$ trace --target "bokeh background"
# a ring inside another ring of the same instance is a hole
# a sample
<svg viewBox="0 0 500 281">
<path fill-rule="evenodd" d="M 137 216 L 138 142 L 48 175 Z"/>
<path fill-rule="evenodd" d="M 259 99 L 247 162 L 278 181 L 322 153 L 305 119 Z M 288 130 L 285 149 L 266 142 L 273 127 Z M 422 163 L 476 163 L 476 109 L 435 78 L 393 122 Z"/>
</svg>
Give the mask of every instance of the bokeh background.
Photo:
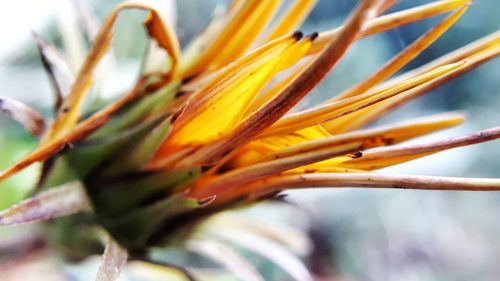
<svg viewBox="0 0 500 281">
<path fill-rule="evenodd" d="M 325 276 L 325 280 L 500 280 L 500 219 L 500 193 L 444 192 L 430 191 L 340 189 L 342 190 L 313 190 L 289 192 L 288 200 L 297 203 L 315 243 L 314 255 L 306 260 L 316 273 Z M 67 50 L 72 59 L 80 62 L 85 53 L 74 34 L 76 13 L 71 0 L 16 0 L 3 2 L 0 17 L 0 94 L 16 98 L 49 115 L 54 101 L 48 79 L 42 67 L 31 32 L 34 31 Z M 422 141 L 458 135 L 500 125 L 500 63 L 497 59 L 435 90 L 384 118 L 384 122 L 448 111 L 465 111 L 468 116 L 468 124 L 417 140 Z M 439 17 L 396 29 L 358 42 L 325 81 L 304 101 L 304 105 L 314 104 L 333 96 L 369 74 L 438 21 Z M 481 177 L 500 177 L 500 141 L 457 149 L 387 169 L 382 172 L 429 175 Z M 107 59 L 106 78 L 99 82 L 99 94 L 88 103 L 98 103 L 117 95 L 132 84 L 137 74 L 146 39 L 140 22 L 145 14 L 138 12 L 127 12 L 118 22 L 114 44 L 114 56 Z M 405 69 L 411 69 L 499 29 L 500 2 L 496 0 L 476 0 L 455 26 Z M 217 5 L 223 5 L 228 1 L 208 0 L 178 0 L 177 5 L 177 30 L 183 45 L 205 26 Z M 0 168 L 6 167 L 36 146 L 36 140 L 7 118 L 0 116 Z M 301 30 L 308 32 L 326 30 L 340 25 L 355 4 L 355 0 L 321 0 Z M 6 208 L 24 197 L 31 188 L 38 173 L 35 165 L 22 173 L 0 184 L 0 209 Z M 271 218 L 279 221 L 296 220 L 296 210 L 291 212 L 290 207 L 274 208 L 263 206 L 250 211 L 253 216 Z M 94 11 L 97 19 L 101 19 L 119 0 L 83 0 Z M 287 280 L 287 276 L 262 261 L 258 269 L 270 280 Z M 430 2 L 421 0 L 403 0 L 392 9 L 397 10 Z M 2 237 L 15 237 L 26 228 L 12 228 L 0 230 L 0 247 Z"/>
</svg>

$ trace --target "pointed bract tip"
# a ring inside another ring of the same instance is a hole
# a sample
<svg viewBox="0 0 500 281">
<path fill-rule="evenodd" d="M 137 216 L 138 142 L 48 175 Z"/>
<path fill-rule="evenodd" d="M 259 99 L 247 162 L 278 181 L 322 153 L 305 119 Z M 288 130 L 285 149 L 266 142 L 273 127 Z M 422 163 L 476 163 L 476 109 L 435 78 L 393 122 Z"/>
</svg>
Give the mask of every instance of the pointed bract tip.
<svg viewBox="0 0 500 281">
<path fill-rule="evenodd" d="M 198 203 L 200 206 L 201 207 L 205 207 L 215 201 L 216 197 L 216 195 L 211 195 L 213 196 L 205 197 L 207 198 L 198 199 Z"/>
<path fill-rule="evenodd" d="M 302 39 L 303 35 L 303 32 L 301 31 L 295 31 L 292 36 L 298 41 L 298 40 Z"/>
</svg>

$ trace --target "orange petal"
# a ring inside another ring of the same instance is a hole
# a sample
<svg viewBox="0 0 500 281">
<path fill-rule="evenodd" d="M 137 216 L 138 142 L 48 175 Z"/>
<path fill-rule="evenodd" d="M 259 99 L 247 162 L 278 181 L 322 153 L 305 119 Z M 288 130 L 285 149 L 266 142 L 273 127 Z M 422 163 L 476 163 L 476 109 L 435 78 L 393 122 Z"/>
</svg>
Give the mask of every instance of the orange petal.
<svg viewBox="0 0 500 281">
<path fill-rule="evenodd" d="M 500 127 L 497 127 L 463 136 L 441 140 L 425 144 L 418 144 L 387 148 L 364 153 L 363 157 L 350 160 L 341 164 L 342 167 L 369 170 L 378 169 L 393 165 L 399 164 L 408 161 L 453 148 L 475 144 L 500 138 Z"/>
<path fill-rule="evenodd" d="M 190 196 L 201 198 L 209 197 L 217 194 L 228 188 L 242 185 L 257 179 L 279 173 L 288 170 L 303 166 L 327 159 L 357 151 L 361 148 L 363 142 L 351 143 L 304 153 L 288 157 L 255 164 L 228 172 L 219 176 L 211 177 L 207 180 L 201 178 L 198 183 L 194 185 L 189 192 Z"/>
</svg>

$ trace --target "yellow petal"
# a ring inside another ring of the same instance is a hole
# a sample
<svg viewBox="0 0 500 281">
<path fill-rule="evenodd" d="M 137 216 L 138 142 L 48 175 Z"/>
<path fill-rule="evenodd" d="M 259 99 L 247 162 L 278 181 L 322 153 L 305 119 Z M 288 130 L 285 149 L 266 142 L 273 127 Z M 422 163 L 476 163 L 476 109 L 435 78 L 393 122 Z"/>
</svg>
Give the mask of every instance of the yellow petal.
<svg viewBox="0 0 500 281">
<path fill-rule="evenodd" d="M 228 11 L 219 21 L 215 26 L 211 25 L 212 30 L 217 31 L 206 33 L 212 38 L 205 38 L 202 50 L 199 43 L 188 48 L 189 55 L 195 58 L 183 63 L 182 69 L 183 77 L 189 77 L 200 73 L 209 68 L 217 68 L 226 65 L 243 54 L 250 46 L 266 25 L 282 1 L 259 1 L 254 0 L 250 1 L 241 1 L 233 2 Z M 207 37 L 204 33 L 202 36 Z"/>
<path fill-rule="evenodd" d="M 370 76 L 364 79 L 358 84 L 331 100 L 338 100 L 358 95 L 368 90 L 389 77 L 398 71 L 428 47 L 455 23 L 464 13 L 467 9 L 468 5 L 456 11 L 416 40 Z"/>
<path fill-rule="evenodd" d="M 450 72 L 464 64 L 463 62 L 443 66 L 432 71 L 421 75 L 398 84 L 386 90 L 373 93 L 368 93 L 317 107 L 309 110 L 290 115 L 277 122 L 267 130 L 260 136 L 268 136 L 290 132 L 311 126 L 317 125 L 329 120 L 343 116 L 394 96 L 414 87 L 440 77 Z"/>
<path fill-rule="evenodd" d="M 189 121 L 186 125 L 174 132 L 168 144 L 181 146 L 191 144 L 197 145 L 211 142 L 226 135 L 235 128 L 241 119 L 243 113 L 256 94 L 274 73 L 281 62 L 281 58 L 278 57 L 271 60 L 254 73 L 249 72 L 247 76 L 242 77 L 233 84 L 220 91 L 220 95 L 213 99 L 206 102 L 200 110 L 196 117 Z"/>
<path fill-rule="evenodd" d="M 431 70 L 437 67 L 447 64 L 457 62 L 461 60 L 465 60 L 491 48 L 498 47 L 500 44 L 500 30 L 490 34 L 473 42 L 454 51 L 449 53 L 413 70 L 409 71 L 390 79 L 387 83 L 392 83 L 410 78 L 420 74 Z M 382 88 L 384 85 L 381 85 Z"/>
<path fill-rule="evenodd" d="M 427 117 L 404 121 L 399 123 L 336 135 L 314 139 L 279 149 L 268 155 L 266 159 L 273 159 L 287 157 L 300 153 L 316 150 L 352 142 L 356 142 L 363 141 L 363 149 L 380 146 L 396 144 L 410 139 L 463 123 L 465 119 L 463 114 L 455 113 L 448 113 Z"/>
<path fill-rule="evenodd" d="M 297 69 L 293 70 L 291 74 L 290 74 L 279 82 L 257 96 L 248 109 L 245 116 L 247 116 L 258 110 L 262 106 L 271 100 L 286 87 L 290 85 L 309 65 L 312 61 L 308 61 L 308 62 L 298 66 Z M 296 63 L 301 59 L 302 59 L 312 45 L 311 41 L 307 40 L 304 44 L 296 44 L 295 49 L 290 51 L 289 58 L 284 62 L 288 65 L 282 68 L 286 69 Z"/>
<path fill-rule="evenodd" d="M 375 1 L 362 1 L 356 8 L 354 12 L 347 21 L 346 28 L 331 40 L 328 45 L 303 72 L 271 100 L 265 104 L 242 122 L 240 126 L 227 137 L 212 145 L 201 148 L 196 153 L 182 159 L 177 165 L 181 167 L 193 165 L 193 163 L 215 163 L 227 155 L 227 153 L 247 143 L 254 137 L 279 119 L 304 97 L 310 90 L 319 83 L 336 64 L 345 53 L 363 27 L 365 22 L 370 19 L 375 15 L 376 8 Z M 314 36 L 309 39 L 313 40 L 317 37 Z"/>
<path fill-rule="evenodd" d="M 281 4 L 281 0 L 276 0 L 272 1 L 253 1 L 259 3 L 257 7 L 253 10 L 251 14 L 246 17 L 244 21 L 239 24 L 237 29 L 231 34 L 229 38 L 226 38 L 224 43 L 223 48 L 219 49 L 210 63 L 209 68 L 217 68 L 228 64 L 238 58 L 248 50 L 275 13 Z"/>
<path fill-rule="evenodd" d="M 496 33 L 496 38 L 487 37 L 490 39 L 496 39 L 496 45 L 490 45 L 494 40 L 481 41 L 487 49 L 479 48 L 475 44 L 471 45 L 477 53 L 470 54 L 469 49 L 462 49 L 453 56 L 445 59 L 446 62 L 465 61 L 462 66 L 448 73 L 442 77 L 410 90 L 386 100 L 380 103 L 372 105 L 352 114 L 333 120 L 323 124 L 324 128 L 332 134 L 336 134 L 357 129 L 373 122 L 381 117 L 385 114 L 392 111 L 396 108 L 444 83 L 449 80 L 475 68 L 480 65 L 500 55 L 500 33 Z M 389 88 L 403 80 L 396 77 L 373 91 Z M 413 77 L 413 74 L 425 73 L 429 71 L 427 65 L 424 69 L 415 71 L 410 75 L 403 74 L 404 78 Z M 441 65 L 442 59 L 438 59 L 437 63 L 431 62 L 429 66 Z"/>
<path fill-rule="evenodd" d="M 359 36 L 358 39 L 368 36 L 386 31 L 404 25 L 418 21 L 454 10 L 470 3 L 472 0 L 444 0 L 442 1 L 438 1 L 386 15 L 378 17 L 367 22 L 363 31 Z M 342 27 L 330 31 L 322 32 L 311 48 L 310 53 L 316 53 L 322 50 L 327 43 L 346 27 Z"/>
<path fill-rule="evenodd" d="M 411 120 L 396 124 L 347 133 L 330 137 L 307 142 L 286 148 L 275 152 L 262 159 L 263 160 L 281 158 L 310 151 L 323 149 L 327 147 L 332 147 L 344 145 L 348 143 L 361 142 L 360 150 L 364 150 L 375 147 L 397 144 L 401 142 L 446 128 L 460 124 L 464 121 L 464 115 L 452 113 L 450 114 L 444 114 Z M 342 163 L 348 162 L 354 158 L 357 159 L 363 156 L 363 153 L 350 156 L 343 156 L 330 159 L 295 169 L 287 172 L 292 172 L 297 173 L 301 171 L 308 172 L 318 172 L 339 169 L 350 169 L 342 166 Z M 361 170 L 363 167 L 351 168 Z"/>
<path fill-rule="evenodd" d="M 279 20 L 275 25 L 265 41 L 270 41 L 275 39 L 295 30 L 295 29 L 299 27 L 319 0 L 296 0 L 290 6 L 286 12 Z"/>
<path fill-rule="evenodd" d="M 279 151 L 285 150 L 289 147 L 294 147 L 300 144 L 315 140 L 324 139 L 331 136 L 320 126 L 315 126 L 307 128 L 289 134 L 269 137 L 253 141 L 246 146 L 230 160 L 227 166 L 232 168 L 236 167 L 240 167 L 255 163 L 265 159 L 271 158 L 270 156 Z"/>
<path fill-rule="evenodd" d="M 302 32 L 297 32 L 283 37 L 268 43 L 249 53 L 221 69 L 214 71 L 202 76 L 201 80 L 207 80 L 205 81 L 198 81 L 194 84 L 198 84 L 194 92 L 191 96 L 191 101 L 199 102 L 204 100 L 209 93 L 213 93 L 216 89 L 221 87 L 222 83 L 226 83 L 227 84 L 232 81 L 231 78 L 236 76 L 236 73 L 242 73 L 242 69 L 251 65 L 255 65 L 255 61 L 265 56 L 268 56 L 269 52 L 274 52 L 285 49 L 286 47 L 291 45 L 302 37 Z"/>
<path fill-rule="evenodd" d="M 267 82 L 280 70 L 286 65 L 285 60 L 289 57 L 289 53 L 296 50 L 296 45 L 300 46 L 311 43 L 303 40 L 295 44 L 297 38 L 292 37 L 287 40 L 282 40 L 280 44 L 276 44 L 265 52 L 259 52 L 260 56 L 255 57 L 253 61 L 245 64 L 239 69 L 231 66 L 213 80 L 221 83 L 212 83 L 205 87 L 208 93 L 201 91 L 193 96 L 192 103 L 188 103 L 184 111 L 174 123 L 174 128 L 171 136 L 163 146 L 163 148 L 176 147 L 190 145 L 200 145 L 212 142 L 228 134 L 239 124 L 244 113 L 253 99 Z M 242 58 L 242 61 L 247 62 L 248 58 Z M 235 65 L 240 65 L 240 62 L 235 62 Z"/>
</svg>

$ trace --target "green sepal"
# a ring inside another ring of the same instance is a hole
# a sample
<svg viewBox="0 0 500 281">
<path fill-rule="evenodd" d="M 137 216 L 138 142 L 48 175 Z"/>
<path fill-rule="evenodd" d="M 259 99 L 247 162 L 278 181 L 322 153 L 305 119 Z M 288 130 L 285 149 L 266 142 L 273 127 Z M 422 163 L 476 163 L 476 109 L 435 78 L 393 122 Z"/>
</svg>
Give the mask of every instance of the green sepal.
<svg viewBox="0 0 500 281">
<path fill-rule="evenodd" d="M 200 175 L 199 169 L 191 169 L 191 170 L 155 173 L 147 174 L 123 179 L 117 182 L 103 186 L 98 186 L 89 193 L 97 213 L 101 216 L 110 218 L 118 216 L 140 206 L 140 205 L 171 192 L 174 188 L 193 180 Z"/>
<path fill-rule="evenodd" d="M 112 158 L 124 151 L 128 150 L 133 146 L 137 144 L 137 142 L 153 130 L 156 126 L 162 122 L 164 118 L 157 118 L 157 119 L 147 123 L 141 124 L 122 132 L 116 134 L 112 134 L 106 137 L 90 140 L 85 140 L 79 143 L 69 150 L 66 154 L 75 170 L 81 178 L 85 178 L 88 174 L 101 165 L 106 162 L 110 162 Z"/>
<path fill-rule="evenodd" d="M 159 110 L 156 109 L 164 107 L 174 100 L 177 91 L 180 85 L 179 83 L 171 83 L 149 95 L 143 97 L 137 101 L 123 108 L 105 125 L 90 136 L 89 139 L 101 138 L 119 132 L 132 126 L 142 120 L 146 117 L 152 115 L 150 114 Z"/>
<path fill-rule="evenodd" d="M 59 186 L 68 182 L 76 181 L 81 179 L 70 164 L 66 156 L 64 155 L 57 155 L 53 160 L 54 162 L 48 171 L 45 179 L 40 187 L 39 191 L 49 188 Z"/>
<path fill-rule="evenodd" d="M 206 206 L 206 202 L 200 202 L 191 198 L 187 198 L 182 195 L 176 195 L 161 200 L 151 205 L 133 211 L 119 218 L 108 220 L 104 220 L 101 222 L 113 237 L 122 245 L 130 250 L 143 248 L 153 232 L 164 222 L 171 218 L 183 213 Z"/>
<path fill-rule="evenodd" d="M 98 226 L 92 213 L 80 213 L 77 214 L 52 220 L 45 223 L 48 242 L 68 259 L 76 261 L 84 259 L 92 255 L 99 255 L 102 253 L 103 249 L 101 238 L 102 228 Z"/>
<path fill-rule="evenodd" d="M 164 120 L 138 143 L 127 155 L 110 163 L 108 167 L 106 167 L 102 173 L 103 177 L 113 177 L 125 173 L 139 170 L 139 169 L 147 164 L 159 147 L 167 137 L 171 127 L 171 122 L 170 117 Z"/>
</svg>

